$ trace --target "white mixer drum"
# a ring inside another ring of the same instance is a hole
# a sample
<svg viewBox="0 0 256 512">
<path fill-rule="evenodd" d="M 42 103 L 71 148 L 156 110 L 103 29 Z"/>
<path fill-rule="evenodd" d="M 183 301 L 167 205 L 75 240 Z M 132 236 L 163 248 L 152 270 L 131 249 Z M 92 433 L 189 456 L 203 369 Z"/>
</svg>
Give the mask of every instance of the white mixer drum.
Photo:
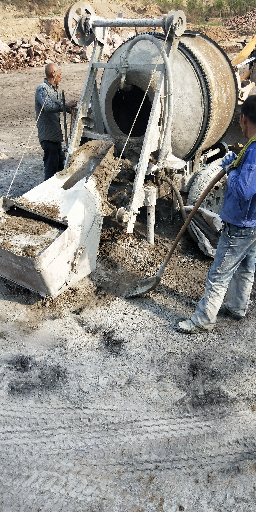
<svg viewBox="0 0 256 512">
<path fill-rule="evenodd" d="M 204 150 L 214 146 L 218 141 L 222 139 L 232 120 L 237 101 L 237 82 L 231 63 L 222 49 L 213 41 L 206 36 L 194 32 L 186 31 L 181 38 L 172 68 L 173 82 L 173 105 L 172 132 L 172 150 L 175 156 L 184 159 L 192 158 L 199 146 Z M 152 67 L 157 63 L 162 64 L 163 60 L 156 45 L 148 40 L 139 40 L 132 48 L 128 55 L 128 65 L 124 87 L 121 89 L 122 69 L 122 63 L 131 40 L 128 40 L 115 51 L 108 61 L 108 68 L 104 69 L 100 90 L 100 99 L 104 122 L 108 133 L 113 137 L 118 139 L 128 135 L 152 75 Z M 152 103 L 161 71 L 157 71 L 153 77 L 144 103 L 134 127 L 131 136 L 142 141 L 146 130 Z M 164 35 L 155 33 L 156 39 L 164 42 Z M 167 42 L 167 55 L 170 49 L 170 42 Z M 151 65 L 151 70 L 147 69 Z"/>
</svg>

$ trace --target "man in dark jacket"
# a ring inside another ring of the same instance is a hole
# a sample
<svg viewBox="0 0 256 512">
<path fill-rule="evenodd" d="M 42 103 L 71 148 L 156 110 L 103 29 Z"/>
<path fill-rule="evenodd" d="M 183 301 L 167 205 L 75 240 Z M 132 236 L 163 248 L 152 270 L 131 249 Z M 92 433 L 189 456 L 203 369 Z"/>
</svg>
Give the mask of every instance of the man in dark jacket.
<svg viewBox="0 0 256 512">
<path fill-rule="evenodd" d="M 61 78 L 61 71 L 57 64 L 51 63 L 46 65 L 45 70 L 46 77 L 43 83 L 37 87 L 35 97 L 35 106 L 39 140 L 44 153 L 44 162 L 45 180 L 49 179 L 57 172 L 63 169 L 65 156 L 61 144 L 63 137 L 60 122 L 60 114 L 63 110 L 63 103 L 58 92 L 58 88 Z M 67 112 L 70 112 L 71 107 L 75 107 L 77 103 L 74 99 L 66 103 Z"/>
<path fill-rule="evenodd" d="M 233 154 L 234 159 L 229 166 L 225 167 L 227 159 L 223 161 L 223 165 L 228 175 L 224 201 L 220 216 L 224 224 L 224 228 L 221 234 L 214 261 L 207 275 L 205 294 L 197 305 L 195 312 L 191 318 L 179 323 L 177 328 L 184 333 L 212 330 L 215 324 L 217 315 L 226 293 L 224 311 L 239 320 L 245 316 L 248 308 L 250 295 L 254 279 L 256 248 L 256 95 L 248 97 L 242 105 L 241 109 L 240 124 L 243 134 L 249 141 L 238 155 Z"/>
</svg>

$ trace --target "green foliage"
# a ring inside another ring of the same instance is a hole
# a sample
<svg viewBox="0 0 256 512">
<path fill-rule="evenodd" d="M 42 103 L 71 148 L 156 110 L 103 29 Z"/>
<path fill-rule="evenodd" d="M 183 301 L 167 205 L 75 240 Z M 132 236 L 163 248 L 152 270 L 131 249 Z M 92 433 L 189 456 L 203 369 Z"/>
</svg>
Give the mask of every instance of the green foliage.
<svg viewBox="0 0 256 512">
<path fill-rule="evenodd" d="M 256 0 L 226 0 L 227 7 L 229 10 L 230 14 L 234 15 L 239 14 L 244 14 L 248 11 L 256 7 Z"/>
<path fill-rule="evenodd" d="M 160 1 L 159 5 L 160 5 L 162 9 L 162 7 L 160 4 L 166 4 L 167 7 L 168 5 L 168 9 L 164 12 L 167 12 L 171 10 L 180 10 L 184 9 L 184 5 L 185 5 L 183 0 L 174 0 L 170 1 L 164 0 L 160 0 Z"/>
<path fill-rule="evenodd" d="M 194 23 L 198 23 L 203 20 L 208 13 L 207 7 L 205 3 L 206 2 L 204 2 L 200 0 L 188 0 L 187 3 L 185 11 L 187 16 L 187 21 L 190 22 Z"/>
<path fill-rule="evenodd" d="M 185 12 L 188 22 L 196 24 L 210 24 L 210 18 L 220 18 L 220 24 L 223 18 L 229 18 L 236 15 L 242 15 L 256 7 L 256 0 L 139 0 L 139 4 L 146 6 L 149 5 L 158 5 L 163 13 L 167 13 L 171 10 L 181 9 Z M 33 12 L 39 15 L 54 15 L 63 16 L 70 5 L 77 0 L 0 0 L 2 4 L 15 6 L 22 12 L 24 16 L 28 16 Z"/>
<path fill-rule="evenodd" d="M 144 6 L 151 5 L 155 5 L 159 6 L 162 12 L 165 13 L 169 12 L 171 10 L 179 10 L 179 9 L 183 10 L 186 4 L 186 0 L 141 0 L 141 2 Z"/>
<path fill-rule="evenodd" d="M 0 0 L 0 4 L 13 6 L 17 11 L 18 14 L 14 16 L 16 17 L 21 16 L 25 17 L 29 17 L 34 14 L 38 15 L 49 16 L 63 16 L 72 3 L 72 0 L 9 0 Z"/>
<path fill-rule="evenodd" d="M 215 0 L 215 1 L 212 6 L 215 11 L 223 11 L 225 8 L 225 1 L 223 0 Z"/>
<path fill-rule="evenodd" d="M 254 8 L 256 8 L 256 0 L 214 0 L 210 2 L 206 0 L 174 0 L 170 1 L 166 0 L 157 0 L 153 2 L 152 3 L 158 4 L 163 12 L 167 12 L 172 9 L 182 9 L 186 14 L 188 22 L 197 23 L 205 22 L 205 17 L 221 18 L 225 17 L 228 18 L 237 15 L 242 15 Z M 148 1 L 144 0 L 144 4 L 148 4 Z"/>
<path fill-rule="evenodd" d="M 181 7 L 185 11 L 187 18 L 187 22 L 198 23 L 205 22 L 209 17 L 218 18 L 228 18 L 237 15 L 242 15 L 254 8 L 256 8 L 256 0 L 213 0 L 213 3 L 206 0 L 188 0 L 184 4 L 181 1 L 182 5 Z M 178 0 L 177 0 L 176 4 L 179 4 Z"/>
</svg>

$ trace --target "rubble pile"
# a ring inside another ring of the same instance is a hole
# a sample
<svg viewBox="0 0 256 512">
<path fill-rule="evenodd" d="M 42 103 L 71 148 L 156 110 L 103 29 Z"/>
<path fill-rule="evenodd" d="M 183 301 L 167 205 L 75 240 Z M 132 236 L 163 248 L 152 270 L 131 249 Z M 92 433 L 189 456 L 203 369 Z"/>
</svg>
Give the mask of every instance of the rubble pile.
<svg viewBox="0 0 256 512">
<path fill-rule="evenodd" d="M 93 50 L 93 44 L 85 47 L 80 47 L 72 44 L 68 38 L 64 38 L 58 42 L 54 41 L 47 34 L 41 34 L 29 39 L 25 38 L 11 42 L 8 45 L 0 40 L 0 71 L 5 72 L 30 67 L 40 67 L 50 62 L 65 63 L 79 63 L 83 61 L 89 61 Z M 124 30 L 120 34 L 114 33 L 108 36 L 107 43 L 104 48 L 103 60 L 107 60 L 111 55 L 113 51 L 125 41 L 134 35 L 133 32 Z"/>
<path fill-rule="evenodd" d="M 230 29 L 244 28 L 245 29 L 251 29 L 256 27 L 256 8 L 255 8 L 242 15 L 238 15 L 228 20 L 224 23 L 224 26 L 228 27 Z"/>
</svg>

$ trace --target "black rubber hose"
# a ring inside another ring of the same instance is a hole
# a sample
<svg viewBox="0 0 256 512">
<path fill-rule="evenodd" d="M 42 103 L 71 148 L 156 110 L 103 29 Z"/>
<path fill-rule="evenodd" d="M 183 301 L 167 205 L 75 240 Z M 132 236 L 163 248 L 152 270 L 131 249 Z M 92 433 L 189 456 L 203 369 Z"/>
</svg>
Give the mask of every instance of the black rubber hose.
<svg viewBox="0 0 256 512">
<path fill-rule="evenodd" d="M 183 200 L 181 195 L 178 189 L 174 183 L 168 178 L 166 177 L 161 179 L 164 179 L 162 180 L 167 182 L 174 192 L 178 201 L 183 222 L 185 222 L 187 218 L 187 214 L 185 210 Z M 189 224 L 187 227 L 187 230 L 189 234 L 194 241 L 197 241 L 196 237 L 193 232 L 193 231 Z"/>
</svg>

